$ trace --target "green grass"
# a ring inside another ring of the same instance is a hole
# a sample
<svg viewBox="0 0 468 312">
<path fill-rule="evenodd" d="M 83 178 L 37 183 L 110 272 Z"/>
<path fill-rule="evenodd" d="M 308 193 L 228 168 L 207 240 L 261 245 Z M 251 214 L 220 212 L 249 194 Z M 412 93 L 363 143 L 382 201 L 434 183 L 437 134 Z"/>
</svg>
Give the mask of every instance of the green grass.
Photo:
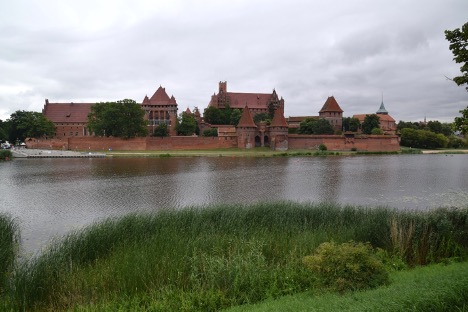
<svg viewBox="0 0 468 312">
<path fill-rule="evenodd" d="M 311 292 L 307 292 L 261 303 L 254 305 L 240 306 L 227 310 L 231 312 L 243 311 L 247 312 L 278 311 L 394 311 L 438 311 L 442 312 L 449 311 L 468 311 L 468 262 L 445 265 L 433 265 L 406 271 L 392 273 L 393 282 L 387 287 L 381 287 L 373 290 L 351 293 L 347 293 L 343 295 L 332 293 L 319 294 Z"/>
<path fill-rule="evenodd" d="M 0 294 L 4 291 L 7 286 L 8 279 L 12 269 L 13 264 L 17 251 L 19 236 L 17 225 L 12 218 L 8 215 L 4 214 L 0 214 Z"/>
<path fill-rule="evenodd" d="M 301 204 L 289 202 L 261 203 L 248 206 L 224 205 L 161 211 L 157 214 L 131 215 L 118 219 L 111 219 L 71 234 L 58 241 L 40 256 L 18 264 L 3 302 L 5 309 L 22 310 L 62 310 L 73 309 L 77 311 L 132 310 L 171 311 L 175 310 L 198 311 L 213 311 L 238 305 L 256 303 L 267 299 L 297 294 L 309 290 L 320 291 L 318 279 L 303 264 L 303 257 L 309 255 L 323 242 L 332 241 L 339 243 L 348 241 L 367 242 L 382 249 L 381 253 L 388 270 L 399 269 L 414 265 L 432 263 L 448 259 L 465 260 L 468 248 L 468 209 L 441 209 L 426 213 L 396 211 L 384 208 L 368 208 L 325 204 Z"/>
</svg>

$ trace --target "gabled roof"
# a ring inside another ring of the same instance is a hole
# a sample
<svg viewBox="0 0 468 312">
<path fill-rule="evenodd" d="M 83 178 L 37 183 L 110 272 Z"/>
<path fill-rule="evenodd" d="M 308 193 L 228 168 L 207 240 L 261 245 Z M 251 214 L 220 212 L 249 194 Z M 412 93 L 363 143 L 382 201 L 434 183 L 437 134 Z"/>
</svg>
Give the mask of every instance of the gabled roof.
<svg viewBox="0 0 468 312">
<path fill-rule="evenodd" d="M 343 111 L 333 96 L 329 97 L 328 97 L 325 103 L 320 111 L 319 111 L 320 113 L 325 112 L 338 112 L 342 113 Z"/>
<path fill-rule="evenodd" d="M 170 98 L 163 87 L 161 85 L 147 102 L 147 95 L 143 101 L 143 104 L 158 105 L 160 105 L 177 104 L 175 99 L 173 95 L 171 98 Z"/>
<path fill-rule="evenodd" d="M 246 105 L 243 110 L 242 113 L 241 117 L 237 126 L 238 127 L 252 127 L 256 128 L 257 127 L 254 122 L 249 110 L 249 107 Z"/>
<path fill-rule="evenodd" d="M 268 106 L 268 102 L 272 95 L 273 94 L 255 93 L 247 93 L 227 92 L 227 95 L 230 96 L 231 102 L 230 100 L 230 105 L 232 109 L 236 108 L 241 109 L 247 105 L 251 109 L 266 109 Z"/>
<path fill-rule="evenodd" d="M 273 119 L 270 125 L 270 126 L 277 127 L 288 127 L 288 125 L 285 118 L 283 113 L 281 109 L 275 109 Z"/>
<path fill-rule="evenodd" d="M 380 114 L 377 116 L 379 117 L 379 121 L 395 122 L 395 121 L 390 115 L 386 115 Z M 357 114 L 352 116 L 354 117 L 352 118 L 357 118 L 362 123 L 367 115 L 373 115 L 371 114 Z"/>
<path fill-rule="evenodd" d="M 43 108 L 42 113 L 50 120 L 55 123 L 86 123 L 88 115 L 91 110 L 91 106 L 96 103 L 46 103 Z"/>
</svg>

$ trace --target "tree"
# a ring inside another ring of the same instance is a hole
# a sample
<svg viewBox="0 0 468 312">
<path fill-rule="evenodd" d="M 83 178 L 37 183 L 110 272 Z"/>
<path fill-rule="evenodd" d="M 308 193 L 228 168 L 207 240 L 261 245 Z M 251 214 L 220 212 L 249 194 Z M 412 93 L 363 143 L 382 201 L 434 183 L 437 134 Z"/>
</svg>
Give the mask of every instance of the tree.
<svg viewBox="0 0 468 312">
<path fill-rule="evenodd" d="M 156 127 L 154 131 L 153 136 L 161 137 L 165 137 L 169 136 L 169 131 L 166 123 L 161 123 Z"/>
<path fill-rule="evenodd" d="M 267 113 L 258 113 L 253 117 L 253 121 L 256 123 L 262 122 L 263 121 L 269 124 L 271 123 L 271 119 L 269 114 Z"/>
<path fill-rule="evenodd" d="M 457 117 L 455 118 L 453 126 L 456 131 L 460 131 L 463 135 L 467 135 L 468 133 L 468 105 L 467 108 L 464 109 L 459 111 L 462 115 L 462 117 Z"/>
<path fill-rule="evenodd" d="M 203 136 L 206 137 L 216 137 L 218 136 L 218 132 L 216 128 L 211 128 L 213 129 L 207 129 L 203 131 Z"/>
<path fill-rule="evenodd" d="M 8 140 L 8 129 L 7 129 L 9 125 L 8 123 L 1 120 L 0 121 L 0 141 L 4 141 Z"/>
<path fill-rule="evenodd" d="M 344 118 L 343 119 L 343 123 L 342 121 L 344 131 L 346 131 L 357 132 L 359 128 L 360 123 L 358 118 L 352 117 L 346 117 Z"/>
<path fill-rule="evenodd" d="M 224 120 L 223 112 L 219 108 L 212 106 L 210 106 L 204 110 L 204 119 L 206 123 L 217 125 L 223 124 Z"/>
<path fill-rule="evenodd" d="M 409 147 L 418 148 L 424 148 L 428 149 L 439 148 L 443 148 L 447 146 L 449 142 L 448 138 L 441 134 L 437 134 L 433 132 L 425 130 L 418 130 L 407 128 L 401 129 L 401 145 Z"/>
<path fill-rule="evenodd" d="M 466 23 L 460 28 L 462 29 L 458 28 L 452 31 L 446 30 L 445 33 L 446 40 L 450 42 L 449 48 L 452 52 L 454 56 L 453 60 L 457 63 L 463 64 L 460 68 L 462 75 L 453 78 L 452 80 L 459 86 L 464 84 L 468 84 L 468 49 L 467 51 L 468 43 L 468 23 Z M 468 92 L 468 85 L 466 89 Z"/>
<path fill-rule="evenodd" d="M 198 126 L 194 116 L 185 112 L 183 112 L 180 118 L 181 118 L 179 123 L 177 124 L 176 129 L 178 135 L 187 136 L 193 135 L 197 130 Z"/>
<path fill-rule="evenodd" d="M 42 113 L 29 111 L 17 111 L 13 113 L 7 121 L 8 125 L 8 137 L 11 142 L 15 142 L 17 140 L 24 141 L 27 137 L 38 138 L 44 136 L 54 136 L 55 132 L 55 126 L 52 121 L 46 118 Z"/>
<path fill-rule="evenodd" d="M 240 109 L 233 109 L 231 113 L 230 120 L 230 124 L 236 126 L 237 126 L 241 117 L 242 113 Z"/>
<path fill-rule="evenodd" d="M 325 119 L 306 118 L 306 119 L 301 122 L 299 126 L 298 133 L 301 134 L 334 134 L 334 130 L 330 123 Z"/>
<path fill-rule="evenodd" d="M 376 114 L 372 114 L 370 115 L 366 115 L 362 124 L 362 132 L 365 134 L 370 134 L 372 133 L 372 129 L 376 128 L 380 128 L 380 124 L 379 119 L 380 119 Z"/>
<path fill-rule="evenodd" d="M 125 99 L 115 102 L 105 102 L 97 103 L 91 106 L 91 111 L 88 115 L 88 120 L 87 127 L 97 135 L 102 136 L 111 136 L 125 138 L 130 138 L 140 136 L 145 136 L 148 134 L 147 123 L 144 118 L 145 112 L 141 108 L 141 106 L 134 101 L 129 99 Z"/>
</svg>

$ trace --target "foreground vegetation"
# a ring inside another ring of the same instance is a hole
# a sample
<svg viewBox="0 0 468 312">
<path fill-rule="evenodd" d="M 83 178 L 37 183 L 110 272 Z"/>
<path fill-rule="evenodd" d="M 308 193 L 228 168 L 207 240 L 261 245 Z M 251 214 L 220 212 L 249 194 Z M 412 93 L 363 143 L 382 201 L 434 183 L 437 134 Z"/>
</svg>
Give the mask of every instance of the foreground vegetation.
<svg viewBox="0 0 468 312">
<path fill-rule="evenodd" d="M 392 274 L 393 280 L 389 286 L 366 291 L 347 293 L 343 295 L 334 293 L 317 294 L 307 292 L 274 300 L 270 300 L 254 305 L 239 306 L 228 310 L 230 312 L 242 311 L 246 312 L 279 311 L 283 312 L 304 311 L 383 311 L 387 312 L 406 311 L 422 312 L 431 311 L 466 311 L 468 307 L 468 262 L 461 263 L 440 264 L 417 268 L 412 270 L 399 271 Z"/>
<path fill-rule="evenodd" d="M 0 295 L 4 292 L 11 272 L 13 268 L 13 262 L 14 262 L 17 249 L 18 236 L 18 232 L 17 225 L 9 215 L 4 214 L 0 214 Z"/>
<path fill-rule="evenodd" d="M 303 204 L 283 202 L 279 203 L 260 203 L 249 206 L 227 205 L 162 211 L 152 215 L 131 215 L 118 219 L 111 219 L 67 236 L 37 257 L 18 264 L 13 270 L 0 304 L 6 310 L 56 310 L 99 311 L 104 310 L 197 311 L 212 311 L 305 292 L 315 296 L 326 290 L 346 291 L 348 269 L 356 270 L 358 276 L 371 277 L 360 289 L 372 288 L 389 282 L 382 267 L 394 276 L 395 272 L 410 267 L 446 261 L 464 261 L 468 253 L 468 209 L 440 209 L 425 213 L 393 210 L 383 208 L 343 207 L 330 204 Z M 320 257 L 332 257 L 342 274 L 333 280 L 319 268 L 327 269 L 328 261 L 320 262 Z M 455 290 L 447 290 L 446 298 L 453 296 Z M 378 267 L 380 273 L 369 275 Z M 375 275 L 381 281 L 375 285 Z M 466 265 L 455 270 L 466 270 Z M 467 287 L 466 278 L 461 285 Z M 352 267 L 340 264 L 353 263 Z M 462 304 L 468 304 L 462 296 Z M 413 293 L 418 296 L 417 287 Z"/>
</svg>

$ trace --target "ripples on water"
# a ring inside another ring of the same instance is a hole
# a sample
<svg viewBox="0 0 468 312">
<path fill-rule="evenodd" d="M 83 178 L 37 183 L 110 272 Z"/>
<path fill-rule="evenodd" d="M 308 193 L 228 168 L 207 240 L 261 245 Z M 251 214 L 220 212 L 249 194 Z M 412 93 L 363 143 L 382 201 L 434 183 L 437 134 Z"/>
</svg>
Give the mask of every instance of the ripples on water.
<svg viewBox="0 0 468 312">
<path fill-rule="evenodd" d="M 372 206 L 381 205 L 404 209 L 428 209 L 440 206 L 466 206 L 468 202 L 468 155 L 391 155 L 387 156 L 267 158 L 142 158 L 68 159 L 17 159 L 13 161 L 0 163 L 1 193 L 0 203 L 3 211 L 9 212 L 20 221 L 26 250 L 38 250 L 51 236 L 59 235 L 107 217 L 117 216 L 131 212 L 141 212 L 217 203 L 251 203 L 259 201 L 291 200 L 304 202 L 321 201 Z"/>
</svg>

